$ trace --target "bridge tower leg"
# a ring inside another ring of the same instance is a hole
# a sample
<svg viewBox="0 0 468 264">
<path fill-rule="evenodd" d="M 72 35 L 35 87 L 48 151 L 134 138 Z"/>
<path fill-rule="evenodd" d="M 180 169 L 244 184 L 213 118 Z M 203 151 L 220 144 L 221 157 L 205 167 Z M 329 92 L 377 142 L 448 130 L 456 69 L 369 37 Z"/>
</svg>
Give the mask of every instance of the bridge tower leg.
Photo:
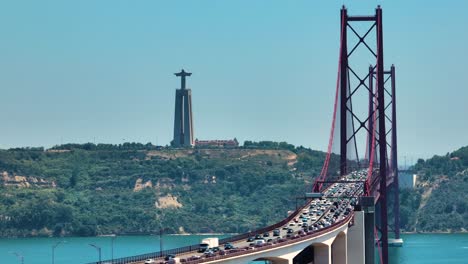
<svg viewBox="0 0 468 264">
<path fill-rule="evenodd" d="M 395 87 L 396 83 L 395 71 L 395 67 L 393 64 L 390 71 L 391 73 L 391 80 L 392 84 L 391 88 L 392 94 L 392 138 L 391 147 L 392 147 L 391 151 L 392 167 L 394 177 L 394 181 L 393 186 L 395 191 L 394 202 L 394 223 L 395 239 L 400 239 L 400 226 L 399 189 L 398 161 L 397 150 L 397 139 L 396 106 L 396 91 Z"/>
<path fill-rule="evenodd" d="M 346 175 L 347 171 L 347 119 L 348 91 L 348 62 L 347 39 L 347 30 L 348 20 L 347 9 L 343 7 L 341 10 L 341 52 L 340 56 L 341 60 L 340 67 L 340 175 L 342 176 Z"/>
<path fill-rule="evenodd" d="M 364 212 L 364 217 L 365 251 L 365 264 L 374 264 L 375 256 L 375 239 L 374 235 L 375 223 L 375 214 L 374 197 L 361 197 L 360 202 L 362 209 Z"/>
<path fill-rule="evenodd" d="M 377 83 L 378 118 L 378 134 L 379 156 L 379 174 L 380 179 L 379 190 L 379 197 L 381 208 L 380 215 L 381 213 L 381 236 L 382 260 L 384 264 L 388 264 L 388 226 L 387 203 L 387 176 L 388 172 L 387 167 L 387 147 L 385 123 L 385 99 L 384 77 L 383 44 L 382 10 L 379 6 L 376 10 L 377 36 L 377 63 L 376 67 Z"/>
<path fill-rule="evenodd" d="M 369 117 L 373 114 L 375 101 L 374 96 L 374 68 L 371 64 L 369 67 L 369 76 L 368 80 L 369 90 L 369 110 L 368 108 Z M 374 125 L 374 119 L 372 118 L 368 118 L 368 125 L 367 144 L 367 150 L 366 148 L 367 153 L 366 157 L 369 162 L 370 162 L 372 153 L 372 139 L 373 135 L 372 133 L 372 129 Z"/>
</svg>

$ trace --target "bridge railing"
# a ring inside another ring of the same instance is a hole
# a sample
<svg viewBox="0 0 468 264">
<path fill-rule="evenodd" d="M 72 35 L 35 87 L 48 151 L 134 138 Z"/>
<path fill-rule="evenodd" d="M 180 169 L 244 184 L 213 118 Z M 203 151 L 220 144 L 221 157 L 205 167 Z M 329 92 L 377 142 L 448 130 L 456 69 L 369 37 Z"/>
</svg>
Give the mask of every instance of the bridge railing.
<svg viewBox="0 0 468 264">
<path fill-rule="evenodd" d="M 265 246 L 258 248 L 253 248 L 249 250 L 230 253 L 228 251 L 226 255 L 219 255 L 197 260 L 184 260 L 183 263 L 190 264 L 195 264 L 207 261 L 219 260 L 239 256 L 248 253 L 261 251 L 273 248 L 279 246 L 283 246 L 291 244 L 310 239 L 323 234 L 346 222 L 352 223 L 353 214 L 349 214 L 346 218 L 320 230 L 301 236 L 289 238 L 288 240 L 274 244 Z M 189 252 L 194 250 L 198 250 L 199 245 L 195 245 L 193 246 L 188 246 L 157 252 L 116 259 L 98 262 L 93 262 L 88 264 L 102 264 L 106 263 L 121 264 L 131 263 L 139 261 L 143 261 L 150 258 L 160 258 L 170 254 L 177 254 Z M 230 240 L 221 243 L 240 240 L 249 236 L 244 234 L 242 235 L 226 238 Z M 291 214 L 292 216 L 289 220 L 293 219 L 296 214 Z M 273 229 L 276 224 L 269 227 Z M 268 228 L 263 228 L 256 231 L 259 231 Z M 237 240 L 231 240 L 237 237 Z M 224 240 L 220 240 L 220 242 Z"/>
<path fill-rule="evenodd" d="M 139 261 L 143 261 L 147 259 L 154 259 L 163 257 L 171 254 L 174 255 L 192 251 L 198 250 L 200 246 L 197 244 L 198 245 L 193 245 L 182 247 L 166 250 L 155 252 L 127 257 L 119 258 L 117 258 L 113 260 L 107 260 L 99 262 L 92 262 L 88 264 L 102 264 L 106 263 L 121 264 L 131 263 Z"/>
<path fill-rule="evenodd" d="M 198 250 L 200 248 L 199 244 L 187 246 L 162 251 L 143 254 L 127 257 L 119 258 L 112 260 L 107 260 L 99 262 L 92 262 L 87 264 L 102 264 L 106 263 L 121 264 L 131 263 L 148 259 L 153 258 L 151 259 L 161 258 L 171 254 L 174 255 Z M 301 210 L 305 208 L 308 204 L 306 204 L 299 208 L 288 216 L 288 217 L 277 223 L 257 230 L 242 234 L 218 240 L 220 244 L 224 244 L 229 242 L 233 242 L 245 239 L 254 234 L 260 234 L 282 226 L 290 222 Z"/>
<path fill-rule="evenodd" d="M 162 251 L 143 254 L 127 257 L 120 258 L 112 260 L 107 260 L 99 262 L 92 262 L 87 264 L 102 264 L 106 263 L 121 264 L 131 263 L 139 261 L 143 261 L 150 258 L 155 259 L 164 257 L 171 254 L 174 255 L 185 253 L 193 251 L 197 251 L 200 247 L 199 244 L 187 246 Z M 304 205 L 300 207 L 292 213 L 287 217 L 281 221 L 272 225 L 265 227 L 246 233 L 218 240 L 220 244 L 224 244 L 229 242 L 233 242 L 245 239 L 255 234 L 261 234 L 268 231 L 284 226 L 297 216 L 301 211 L 309 205 L 309 203 L 305 203 Z M 328 230 L 333 227 L 350 217 L 351 213 L 348 217 L 341 221 L 331 225 L 330 226 L 319 231 L 314 231 L 314 233 L 319 234 L 324 230 Z M 331 186 L 327 186 L 325 190 L 329 188 Z"/>
<path fill-rule="evenodd" d="M 333 229 L 338 226 L 343 225 L 343 223 L 348 223 L 349 226 L 353 221 L 354 214 L 349 214 L 347 217 L 329 226 L 324 228 L 317 231 L 314 231 L 310 234 L 306 234 L 306 235 L 289 238 L 288 240 L 282 242 L 278 242 L 275 244 L 264 246 L 257 248 L 253 248 L 248 250 L 242 251 L 233 252 L 233 253 L 226 252 L 226 255 L 217 255 L 212 257 L 208 257 L 203 259 L 193 260 L 184 260 L 183 263 L 186 264 L 196 264 L 205 262 L 209 261 L 220 260 L 234 257 L 249 253 L 267 250 L 275 247 L 288 245 L 310 239 L 316 237 L 325 233 Z"/>
</svg>

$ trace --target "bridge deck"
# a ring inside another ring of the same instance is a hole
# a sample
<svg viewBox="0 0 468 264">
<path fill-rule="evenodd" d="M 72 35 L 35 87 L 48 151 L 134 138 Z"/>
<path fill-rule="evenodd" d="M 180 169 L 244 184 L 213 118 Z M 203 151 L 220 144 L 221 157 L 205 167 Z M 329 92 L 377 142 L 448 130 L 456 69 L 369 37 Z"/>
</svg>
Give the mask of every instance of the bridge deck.
<svg viewBox="0 0 468 264">
<path fill-rule="evenodd" d="M 353 213 L 354 206 L 357 202 L 357 198 L 350 198 L 362 195 L 363 191 L 363 185 L 362 181 L 365 180 L 367 173 L 364 169 L 341 178 L 344 182 L 333 183 L 323 191 L 324 197 L 309 200 L 307 204 L 297 210 L 285 219 L 278 223 L 268 227 L 222 240 L 219 242 L 224 243 L 229 242 L 235 249 L 226 250 L 220 245 L 220 250 L 215 252 L 210 252 L 201 253 L 197 251 L 199 247 L 195 245 L 175 255 L 180 259 L 181 263 L 201 263 L 208 262 L 218 259 L 230 258 L 244 254 L 248 254 L 255 251 L 264 250 L 282 246 L 305 239 L 309 239 L 329 231 L 341 225 L 345 222 L 351 221 Z M 153 257 L 149 254 L 119 259 L 113 261 L 113 263 L 145 263 L 146 258 L 151 259 L 152 263 L 171 263 L 165 259 L 163 254 L 154 253 Z M 279 234 L 275 235 L 272 233 L 275 229 L 279 230 Z M 112 263 L 110 261 L 101 263 Z"/>
</svg>

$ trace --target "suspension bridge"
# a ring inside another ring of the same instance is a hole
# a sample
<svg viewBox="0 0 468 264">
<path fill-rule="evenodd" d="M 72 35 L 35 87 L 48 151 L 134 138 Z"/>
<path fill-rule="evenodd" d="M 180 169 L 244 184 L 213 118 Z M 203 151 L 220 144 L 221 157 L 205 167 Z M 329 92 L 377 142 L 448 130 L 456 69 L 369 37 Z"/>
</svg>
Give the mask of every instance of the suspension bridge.
<svg viewBox="0 0 468 264">
<path fill-rule="evenodd" d="M 306 204 L 278 223 L 255 231 L 219 240 L 220 246 L 202 250 L 198 244 L 175 249 L 97 262 L 103 263 L 247 263 L 260 259 L 273 264 L 293 263 L 312 263 L 317 264 L 342 263 L 375 263 L 375 259 L 384 264 L 389 264 L 388 244 L 401 244 L 399 224 L 398 175 L 397 153 L 396 84 L 395 65 L 385 69 L 382 7 L 378 6 L 372 16 L 350 16 L 348 10 L 343 6 L 340 12 L 340 44 L 333 113 L 326 157 L 323 167 L 306 197 L 308 198 Z M 393 212 L 390 220 L 388 206 L 390 196 Z"/>
</svg>

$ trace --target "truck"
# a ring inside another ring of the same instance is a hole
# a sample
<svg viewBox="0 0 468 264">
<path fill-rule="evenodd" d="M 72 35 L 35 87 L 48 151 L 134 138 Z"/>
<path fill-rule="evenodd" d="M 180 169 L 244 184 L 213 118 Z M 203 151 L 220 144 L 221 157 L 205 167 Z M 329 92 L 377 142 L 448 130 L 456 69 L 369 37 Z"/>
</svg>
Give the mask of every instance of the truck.
<svg viewBox="0 0 468 264">
<path fill-rule="evenodd" d="M 200 246 L 198 252 L 202 253 L 209 249 L 210 248 L 218 247 L 219 245 L 219 239 L 217 238 L 206 238 L 201 241 Z"/>
</svg>

